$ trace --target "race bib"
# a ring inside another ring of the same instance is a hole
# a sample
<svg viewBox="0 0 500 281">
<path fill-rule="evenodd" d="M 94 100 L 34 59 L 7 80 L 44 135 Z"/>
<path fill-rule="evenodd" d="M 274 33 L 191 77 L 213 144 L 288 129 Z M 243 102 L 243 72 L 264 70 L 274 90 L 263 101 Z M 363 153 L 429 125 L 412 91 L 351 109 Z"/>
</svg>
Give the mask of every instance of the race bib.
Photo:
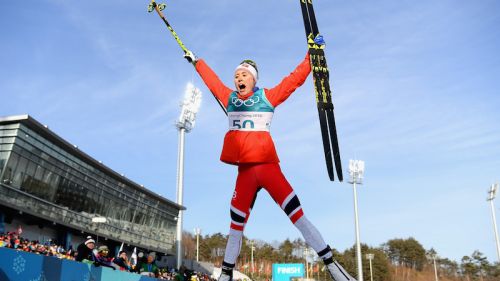
<svg viewBox="0 0 500 281">
<path fill-rule="evenodd" d="M 271 121 L 273 116 L 273 112 L 254 112 L 248 111 L 246 112 L 228 112 L 229 130 L 250 131 L 265 131 L 269 132 L 270 130 Z"/>
</svg>

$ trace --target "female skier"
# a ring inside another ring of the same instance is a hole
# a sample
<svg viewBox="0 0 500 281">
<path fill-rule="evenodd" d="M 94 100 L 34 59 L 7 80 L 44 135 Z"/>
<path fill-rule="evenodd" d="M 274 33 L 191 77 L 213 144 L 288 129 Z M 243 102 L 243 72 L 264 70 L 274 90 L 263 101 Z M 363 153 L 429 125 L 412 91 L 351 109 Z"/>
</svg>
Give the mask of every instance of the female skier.
<svg viewBox="0 0 500 281">
<path fill-rule="evenodd" d="M 305 216 L 297 196 L 281 171 L 278 158 L 270 132 L 270 127 L 274 109 L 283 102 L 300 86 L 304 83 L 311 71 L 309 53 L 290 75 L 284 78 L 276 87 L 268 89 L 255 87 L 259 77 L 256 64 L 250 60 L 245 60 L 236 67 L 234 75 L 234 85 L 237 90 L 232 90 L 223 83 L 203 59 L 199 59 L 189 50 L 184 57 L 193 64 L 206 85 L 227 111 L 229 122 L 229 130 L 225 135 L 222 153 L 220 158 L 223 162 L 238 166 L 238 174 L 234 191 L 230 206 L 231 221 L 228 240 L 219 281 L 231 281 L 234 267 L 241 248 L 244 227 L 248 219 L 258 191 L 262 188 L 266 189 L 274 200 L 282 209 L 303 236 L 307 244 L 314 249 L 323 260 L 333 280 L 338 281 L 355 280 L 333 258 L 331 249 L 325 242 L 318 230 Z"/>
</svg>

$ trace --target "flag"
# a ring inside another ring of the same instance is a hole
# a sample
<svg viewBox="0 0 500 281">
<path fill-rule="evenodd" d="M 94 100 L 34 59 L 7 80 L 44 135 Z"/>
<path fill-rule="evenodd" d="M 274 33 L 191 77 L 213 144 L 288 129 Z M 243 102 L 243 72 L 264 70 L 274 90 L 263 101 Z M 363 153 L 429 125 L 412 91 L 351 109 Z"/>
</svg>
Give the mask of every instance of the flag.
<svg viewBox="0 0 500 281">
<path fill-rule="evenodd" d="M 123 249 L 124 243 L 123 241 L 119 249 L 119 251 L 120 253 Z"/>
<path fill-rule="evenodd" d="M 22 233 L 22 228 L 20 224 L 18 227 L 17 233 L 18 231 L 18 235 L 21 235 Z"/>
<path fill-rule="evenodd" d="M 130 263 L 133 267 L 134 266 L 137 264 L 137 258 L 136 247 L 134 247 L 134 249 L 130 259 Z"/>
</svg>

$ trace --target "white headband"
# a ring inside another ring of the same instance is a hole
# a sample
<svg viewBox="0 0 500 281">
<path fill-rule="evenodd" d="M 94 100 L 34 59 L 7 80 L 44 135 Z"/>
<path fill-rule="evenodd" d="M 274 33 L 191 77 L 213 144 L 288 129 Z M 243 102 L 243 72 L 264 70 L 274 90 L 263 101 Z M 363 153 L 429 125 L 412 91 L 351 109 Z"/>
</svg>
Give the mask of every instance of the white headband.
<svg viewBox="0 0 500 281">
<path fill-rule="evenodd" d="M 258 73 L 256 69 L 251 65 L 245 62 L 241 64 L 235 69 L 235 73 L 236 72 L 239 70 L 244 70 L 250 73 L 254 78 L 257 83 L 258 79 Z"/>
</svg>

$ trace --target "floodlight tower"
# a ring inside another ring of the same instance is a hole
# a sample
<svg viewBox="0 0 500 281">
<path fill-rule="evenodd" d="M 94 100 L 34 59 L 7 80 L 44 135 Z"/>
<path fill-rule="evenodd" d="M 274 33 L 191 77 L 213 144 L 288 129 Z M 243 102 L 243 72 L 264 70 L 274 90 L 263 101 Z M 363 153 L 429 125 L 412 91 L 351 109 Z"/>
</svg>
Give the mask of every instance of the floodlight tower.
<svg viewBox="0 0 500 281">
<path fill-rule="evenodd" d="M 495 199 L 497 190 L 498 190 L 499 185 L 500 184 L 496 183 L 491 185 L 489 192 L 488 190 L 489 197 L 488 195 L 487 201 L 490 201 L 492 215 L 496 245 L 497 256 L 499 263 L 500 261 L 500 245 L 496 221 L 495 211 L 494 204 L 493 200 Z"/>
<path fill-rule="evenodd" d="M 184 99 L 181 105 L 181 112 L 179 118 L 176 123 L 176 126 L 179 132 L 178 154 L 177 171 L 177 204 L 182 205 L 183 203 L 183 189 L 184 167 L 184 139 L 185 133 L 189 133 L 194 128 L 196 115 L 201 104 L 201 91 L 194 87 L 193 83 L 188 83 L 186 87 Z M 177 269 L 180 269 L 182 262 L 182 239 L 183 217 L 183 211 L 179 209 L 179 215 L 177 221 L 177 227 L 176 231 L 177 241 Z"/>
<path fill-rule="evenodd" d="M 354 201 L 355 221 L 356 243 L 356 249 L 358 276 L 358 281 L 363 281 L 362 260 L 360 241 L 359 227 L 358 214 L 357 197 L 356 184 L 362 184 L 365 167 L 364 161 L 358 160 L 349 160 L 349 172 L 350 178 L 349 183 L 353 184 Z"/>
<path fill-rule="evenodd" d="M 369 253 L 364 256 L 369 260 L 370 272 L 370 280 L 373 281 L 373 276 L 372 263 L 373 258 L 374 260 L 374 255 L 373 253 Z"/>
</svg>

